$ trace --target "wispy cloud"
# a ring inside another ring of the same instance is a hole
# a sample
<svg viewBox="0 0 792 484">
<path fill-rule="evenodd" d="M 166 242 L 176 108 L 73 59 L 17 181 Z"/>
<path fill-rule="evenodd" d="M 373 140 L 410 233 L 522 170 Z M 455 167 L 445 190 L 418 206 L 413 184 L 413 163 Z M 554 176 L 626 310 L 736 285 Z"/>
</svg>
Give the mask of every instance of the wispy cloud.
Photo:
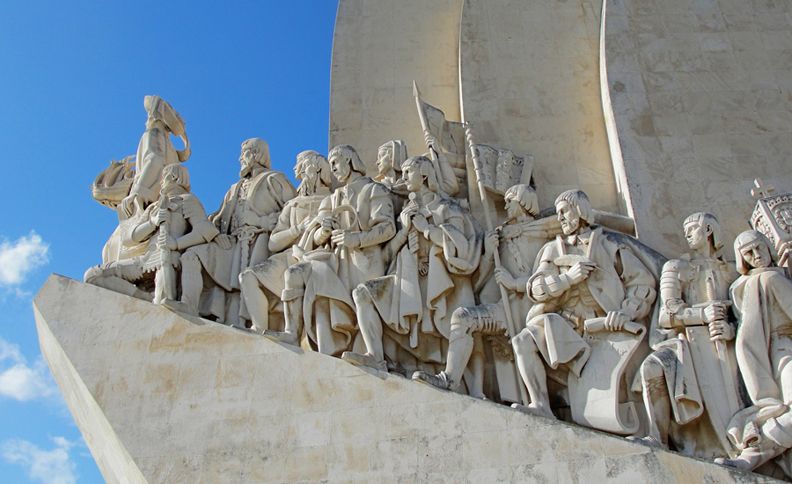
<svg viewBox="0 0 792 484">
<path fill-rule="evenodd" d="M 0 285 L 9 286 L 16 286 L 22 283 L 32 271 L 48 263 L 49 259 L 49 246 L 35 231 L 31 231 L 29 235 L 23 236 L 12 242 L 4 239 L 0 244 Z"/>
<path fill-rule="evenodd" d="M 9 398 L 20 401 L 28 401 L 39 398 L 44 398 L 59 395 L 50 373 L 44 361 L 40 358 L 31 365 L 27 363 L 18 346 L 0 338 L 0 397 Z"/>
<path fill-rule="evenodd" d="M 28 441 L 19 439 L 13 439 L 5 441 L 0 448 L 0 455 L 7 462 L 25 467 L 28 476 L 31 480 L 48 484 L 71 484 L 77 482 L 76 465 L 71 459 L 69 451 L 76 444 L 63 437 L 55 437 L 51 439 L 55 446 L 47 451 Z"/>
</svg>

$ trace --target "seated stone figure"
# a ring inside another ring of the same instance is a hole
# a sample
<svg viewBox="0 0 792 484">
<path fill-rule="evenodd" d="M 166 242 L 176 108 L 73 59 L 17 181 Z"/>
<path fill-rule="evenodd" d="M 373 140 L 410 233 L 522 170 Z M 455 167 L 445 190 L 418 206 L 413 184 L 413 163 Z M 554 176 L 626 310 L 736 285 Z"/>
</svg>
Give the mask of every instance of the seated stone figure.
<svg viewBox="0 0 792 484">
<path fill-rule="evenodd" d="M 353 293 L 359 329 L 365 345 L 365 353 L 345 352 L 341 357 L 350 363 L 386 370 L 385 338 L 392 343 L 391 363 L 408 371 L 427 365 L 444 364 L 450 332 L 450 321 L 453 308 L 472 305 L 475 301 L 470 277 L 479 264 L 481 245 L 470 214 L 453 201 L 441 194 L 434 165 L 428 158 L 420 156 L 409 158 L 401 168 L 411 198 L 400 213 L 401 229 L 386 246 L 387 258 L 392 260 L 390 274 L 358 285 Z"/>
<path fill-rule="evenodd" d="M 792 478 L 792 457 L 788 451 L 792 446 L 792 364 L 792 282 L 781 268 L 774 266 L 770 242 L 761 233 L 752 230 L 741 233 L 734 242 L 737 269 L 741 276 L 731 285 L 730 292 L 738 322 L 735 344 L 738 365 L 751 405 L 736 413 L 729 423 L 728 434 L 741 453 L 735 458 L 718 458 L 716 462 L 745 470 L 753 470 L 775 459 L 788 478 Z"/>
<path fill-rule="evenodd" d="M 322 201 L 315 222 L 308 227 L 300 242 L 301 262 L 288 268 L 285 274 L 282 298 L 284 304 L 285 332 L 265 331 L 264 336 L 290 344 L 297 344 L 304 331 L 311 346 L 324 354 L 339 355 L 351 346 L 357 328 L 351 292 L 359 283 L 385 274 L 385 260 L 381 245 L 391 239 L 396 231 L 391 196 L 387 188 L 365 176 L 366 168 L 353 147 L 347 145 L 333 147 L 328 156 L 333 174 L 342 185 Z"/>
<path fill-rule="evenodd" d="M 178 309 L 189 313 L 213 318 L 219 321 L 243 327 L 249 316 L 240 300 L 239 273 L 266 260 L 269 255 L 268 243 L 270 231 L 275 227 L 282 208 L 295 196 L 295 189 L 282 173 L 270 169 L 269 147 L 263 139 L 253 138 L 242 143 L 240 158 L 240 180 L 230 187 L 219 210 L 209 218 L 221 232 L 211 243 L 194 247 L 183 255 L 182 296 Z"/>
<path fill-rule="evenodd" d="M 191 193 L 188 171 L 183 165 L 170 164 L 163 168 L 160 195 L 159 199 L 135 215 L 134 224 L 129 225 L 130 230 L 122 238 L 126 243 L 146 246 L 145 252 L 135 257 L 117 260 L 91 269 L 85 275 L 86 282 L 139 297 L 144 292 L 153 284 L 153 303 L 166 304 L 178 298 L 177 274 L 181 260 L 180 253 L 190 247 L 210 241 L 218 234 L 218 230 L 209 221 L 199 200 Z"/>
<path fill-rule="evenodd" d="M 721 257 L 721 231 L 717 219 L 709 213 L 694 213 L 685 219 L 683 225 L 685 237 L 692 252 L 677 259 L 670 260 L 664 265 L 660 281 L 660 308 L 658 326 L 652 335 L 658 335 L 661 341 L 652 341 L 653 353 L 645 359 L 640 370 L 642 393 L 649 423 L 648 435 L 641 440 L 651 445 L 671 446 L 684 454 L 705 458 L 729 455 L 732 448 L 726 435 L 726 424 L 733 414 L 741 408 L 733 347 L 734 327 L 729 323 L 727 310 L 728 288 L 738 274 Z"/>
<path fill-rule="evenodd" d="M 565 370 L 568 374 L 558 382 L 568 387 L 570 412 L 575 423 L 624 434 L 635 422 L 628 425 L 621 421 L 620 388 L 611 386 L 621 383 L 625 361 L 634 350 L 645 330 L 638 322 L 649 314 L 656 295 L 654 276 L 627 246 L 619 243 L 600 227 L 589 225 L 594 216 L 588 197 L 581 190 L 569 190 L 556 197 L 555 205 L 563 234 L 544 245 L 537 257 L 533 275 L 526 282 L 526 293 L 535 304 L 528 313 L 526 326 L 513 340 L 517 367 L 532 400 L 527 410 L 552 418 L 547 378 L 548 371 Z M 601 332 L 613 332 L 614 336 L 598 337 Z M 639 335 L 615 334 L 623 331 Z"/>
<path fill-rule="evenodd" d="M 298 262 L 301 255 L 298 242 L 316 217 L 321 201 L 329 195 L 334 181 L 328 161 L 323 156 L 312 149 L 298 153 L 294 176 L 300 181 L 296 196 L 285 205 L 271 234 L 268 245 L 270 253 L 274 254 L 265 261 L 240 273 L 240 282 L 241 292 L 255 329 L 259 331 L 283 329 L 284 325 L 272 322 L 270 316 L 283 313 L 280 297 L 284 288 L 284 273 L 288 267 Z"/>
<path fill-rule="evenodd" d="M 499 290 L 487 291 L 488 286 L 500 284 L 513 294 L 506 302 L 514 320 L 523 321 L 533 303 L 526 295 L 526 283 L 532 272 L 533 264 L 537 254 L 549 237 L 545 221 L 538 221 L 534 218 L 539 214 L 539 202 L 535 190 L 528 185 L 518 184 L 508 189 L 504 196 L 507 221 L 488 235 L 485 240 L 485 252 L 478 271 L 489 276 L 480 297 L 483 304 L 458 308 L 452 313 L 448 353 L 445 369 L 436 375 L 423 371 L 415 372 L 411 378 L 444 389 L 456 389 L 462 382 L 463 373 L 474 353 L 475 335 L 490 335 L 502 337 L 508 333 L 504 302 Z M 512 371 L 511 381 L 499 382 L 501 399 L 518 402 L 513 386 L 514 375 Z M 499 249 L 502 267 L 493 270 L 495 248 Z M 483 396 L 481 388 L 467 388 L 472 396 Z"/>
</svg>

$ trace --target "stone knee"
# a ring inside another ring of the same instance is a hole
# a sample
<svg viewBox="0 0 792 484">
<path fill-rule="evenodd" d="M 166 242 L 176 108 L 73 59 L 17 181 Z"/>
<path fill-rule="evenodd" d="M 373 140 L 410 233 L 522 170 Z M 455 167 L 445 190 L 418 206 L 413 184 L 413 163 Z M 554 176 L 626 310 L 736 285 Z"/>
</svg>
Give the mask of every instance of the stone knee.
<svg viewBox="0 0 792 484">
<path fill-rule="evenodd" d="M 240 287 L 244 292 L 245 287 L 254 287 L 258 286 L 258 280 L 252 269 L 246 269 L 240 273 L 238 278 Z"/>
<path fill-rule="evenodd" d="M 473 314 L 469 308 L 465 307 L 460 307 L 453 312 L 451 318 L 449 343 L 472 334 L 478 322 L 478 318 Z"/>
<path fill-rule="evenodd" d="M 284 289 L 281 296 L 282 301 L 288 302 L 294 300 L 303 295 L 305 286 L 305 274 L 306 268 L 301 263 L 288 268 L 284 274 Z"/>
<path fill-rule="evenodd" d="M 534 340 L 533 336 L 528 329 L 523 329 L 519 334 L 514 337 L 512 341 L 514 350 L 517 356 L 520 356 L 525 358 L 530 357 L 537 353 L 538 349 Z"/>
<path fill-rule="evenodd" d="M 183 277 L 188 274 L 195 274 L 200 272 L 201 264 L 200 259 L 196 253 L 191 250 L 189 250 L 180 256 L 180 262 L 182 267 L 182 271 Z"/>
</svg>

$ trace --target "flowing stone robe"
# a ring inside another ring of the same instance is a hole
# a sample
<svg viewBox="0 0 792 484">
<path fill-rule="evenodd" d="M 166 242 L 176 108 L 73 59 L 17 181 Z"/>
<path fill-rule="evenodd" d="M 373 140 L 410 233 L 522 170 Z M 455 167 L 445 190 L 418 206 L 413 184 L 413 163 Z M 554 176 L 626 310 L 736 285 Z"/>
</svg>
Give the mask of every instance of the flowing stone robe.
<svg viewBox="0 0 792 484">
<path fill-rule="evenodd" d="M 165 166 L 180 162 L 177 151 L 170 140 L 169 131 L 163 127 L 155 127 L 145 131 L 141 138 L 137 149 L 135 163 L 136 175 L 130 190 L 130 195 L 139 195 L 144 202 L 144 206 L 157 200 L 159 196 L 159 191 L 162 171 Z"/>
<path fill-rule="evenodd" d="M 388 245 L 388 250 L 393 256 L 389 275 L 365 283 L 359 287 L 367 292 L 385 326 L 384 338 L 396 342 L 398 353 L 407 352 L 417 363 L 444 364 L 450 332 L 450 320 L 454 309 L 475 304 L 471 276 L 478 266 L 481 252 L 481 240 L 476 233 L 472 217 L 454 201 L 434 193 L 429 193 L 421 205 L 420 211 L 437 232 L 429 238 L 419 231 L 417 247 L 411 247 L 407 236 L 395 237 Z M 415 365 L 414 361 L 396 361 L 407 367 Z M 404 359 L 400 356 L 390 354 L 391 358 Z"/>
<path fill-rule="evenodd" d="M 670 438 L 679 452 L 701 458 L 711 458 L 727 455 L 732 449 L 724 448 L 726 424 L 736 409 L 729 410 L 727 391 L 715 344 L 710 338 L 709 329 L 703 318 L 703 309 L 709 302 L 706 285 L 707 276 L 712 276 L 717 301 L 727 301 L 729 288 L 737 275 L 732 265 L 718 259 L 694 259 L 687 253 L 683 258 L 671 260 L 664 266 L 661 280 L 664 285 L 667 278 L 677 279 L 681 293 L 676 297 L 682 297 L 678 307 L 671 308 L 672 301 L 662 300 L 659 317 L 659 326 L 650 334 L 663 335 L 668 339 L 658 342 L 652 341 L 652 349 L 656 351 L 650 356 L 662 366 L 674 423 L 669 430 Z M 733 361 L 731 367 L 736 369 L 733 343 L 725 341 L 726 357 Z M 738 378 L 735 372 L 731 377 L 733 383 L 731 388 L 737 388 Z M 739 405 L 739 395 L 733 395 L 737 400 Z M 642 391 L 634 386 L 633 390 Z"/>
<path fill-rule="evenodd" d="M 219 210 L 210 217 L 221 233 L 231 237 L 233 243 L 229 249 L 224 249 L 214 242 L 189 249 L 199 259 L 208 277 L 205 283 L 199 310 L 201 315 L 213 315 L 222 321 L 235 322 L 239 315 L 230 308 L 238 304 L 239 294 L 239 275 L 241 271 L 264 261 L 269 255 L 268 243 L 269 239 L 269 231 L 263 227 L 272 226 L 272 221 L 276 220 L 286 203 L 296 195 L 295 189 L 282 173 L 267 170 L 251 178 L 244 178 L 233 184 L 228 191 Z M 255 226 L 243 225 L 243 217 L 245 212 L 259 220 L 259 224 Z M 239 238 L 247 231 L 253 232 L 248 247 L 243 247 L 244 243 Z M 243 249 L 249 250 L 247 265 L 243 261 Z"/>
<path fill-rule="evenodd" d="M 753 268 L 747 275 L 740 276 L 733 284 L 730 290 L 735 312 L 738 317 L 738 329 L 735 343 L 738 365 L 752 406 L 738 412 L 729 423 L 729 435 L 739 448 L 745 448 L 750 441 L 758 436 L 759 432 L 782 448 L 792 448 L 792 340 L 792 282 L 779 267 Z M 792 476 L 792 457 L 788 450 L 776 460 L 788 476 Z"/>
<path fill-rule="evenodd" d="M 322 201 L 315 225 L 307 230 L 299 245 L 303 252 L 302 262 L 288 268 L 283 299 L 286 303 L 292 292 L 302 285 L 302 310 L 303 326 L 310 342 L 323 354 L 338 355 L 350 348 L 356 329 L 355 306 L 351 296 L 352 289 L 361 283 L 385 273 L 385 258 L 381 245 L 391 239 L 396 231 L 391 194 L 387 188 L 367 177 L 361 177 L 348 184 L 340 187 Z M 324 217 L 335 215 L 343 228 L 360 234 L 360 246 L 354 249 L 343 247 L 329 247 L 318 247 L 314 238 L 321 229 L 320 222 Z"/>
</svg>

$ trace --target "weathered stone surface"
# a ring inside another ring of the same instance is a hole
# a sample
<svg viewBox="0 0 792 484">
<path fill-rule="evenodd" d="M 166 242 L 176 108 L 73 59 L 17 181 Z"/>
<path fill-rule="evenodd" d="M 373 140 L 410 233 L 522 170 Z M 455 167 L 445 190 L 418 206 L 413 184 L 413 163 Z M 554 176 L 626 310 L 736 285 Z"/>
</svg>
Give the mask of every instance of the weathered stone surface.
<svg viewBox="0 0 792 484">
<path fill-rule="evenodd" d="M 610 93 L 627 184 L 639 236 L 646 243 L 669 255 L 684 248 L 684 241 L 679 235 L 679 222 L 687 213 L 709 209 L 720 218 L 726 240 L 731 240 L 743 229 L 753 207 L 749 194 L 753 179 L 758 177 L 782 190 L 792 186 L 789 155 L 792 150 L 792 3 L 783 1 L 698 0 L 611 0 L 607 2 L 605 48 Z"/>
<path fill-rule="evenodd" d="M 460 120 L 458 53 L 460 16 L 462 9 L 462 0 L 401 0 L 397 1 L 340 0 L 335 28 L 331 76 L 329 145 L 350 144 L 356 148 L 372 174 L 376 173 L 377 147 L 391 139 L 405 139 L 409 155 L 426 152 L 421 126 L 412 93 L 412 81 L 416 80 L 426 100 L 443 109 L 449 120 Z"/>
<path fill-rule="evenodd" d="M 59 276 L 51 276 L 34 301 L 42 350 L 105 477 L 112 482 L 165 482 L 404 481 L 481 482 L 486 481 L 595 482 L 770 482 L 768 478 L 739 472 L 632 443 L 616 437 L 559 422 L 525 415 L 503 406 L 429 388 L 397 376 L 370 373 L 319 353 L 290 349 L 250 333 L 198 319 L 188 320 L 162 307 Z"/>
<path fill-rule="evenodd" d="M 581 188 L 588 193 L 594 205 L 608 211 L 626 213 L 626 203 L 618 194 L 612 168 L 601 103 L 598 60 L 601 1 L 575 0 L 563 2 L 517 2 L 501 0 L 466 0 L 464 6 L 460 31 L 460 80 L 464 120 L 474 124 L 478 142 L 499 145 L 519 152 L 534 154 L 535 174 L 541 207 L 551 206 L 556 194 L 568 189 Z"/>
</svg>

